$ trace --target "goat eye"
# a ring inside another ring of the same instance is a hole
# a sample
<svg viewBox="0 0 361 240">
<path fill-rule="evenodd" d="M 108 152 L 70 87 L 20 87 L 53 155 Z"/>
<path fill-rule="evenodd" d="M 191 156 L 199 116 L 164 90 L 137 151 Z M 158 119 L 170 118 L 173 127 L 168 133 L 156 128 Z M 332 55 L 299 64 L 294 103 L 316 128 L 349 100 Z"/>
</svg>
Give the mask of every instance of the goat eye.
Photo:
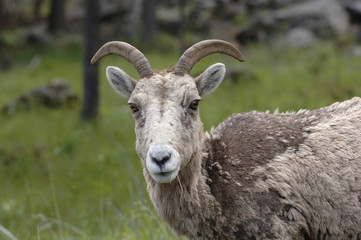
<svg viewBox="0 0 361 240">
<path fill-rule="evenodd" d="M 199 101 L 201 100 L 193 100 L 191 104 L 190 103 L 189 108 L 193 110 L 197 110 L 198 109 Z"/>
<path fill-rule="evenodd" d="M 132 110 L 133 113 L 135 113 L 139 111 L 139 109 L 136 104 L 130 103 L 129 105 L 131 110 Z"/>
</svg>

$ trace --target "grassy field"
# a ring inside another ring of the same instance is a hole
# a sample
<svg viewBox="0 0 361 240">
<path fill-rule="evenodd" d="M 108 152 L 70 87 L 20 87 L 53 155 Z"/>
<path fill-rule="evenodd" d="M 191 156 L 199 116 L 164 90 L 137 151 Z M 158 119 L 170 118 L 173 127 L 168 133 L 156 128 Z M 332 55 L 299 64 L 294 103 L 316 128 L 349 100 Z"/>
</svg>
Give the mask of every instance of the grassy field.
<svg viewBox="0 0 361 240">
<path fill-rule="evenodd" d="M 168 228 L 158 217 L 147 195 L 140 162 L 134 150 L 135 139 L 133 131 L 134 123 L 125 99 L 117 95 L 106 82 L 104 70 L 107 65 L 119 66 L 131 75 L 137 77 L 136 72 L 130 64 L 118 57 L 108 57 L 100 63 L 101 81 L 100 88 L 101 104 L 99 120 L 91 122 L 85 122 L 80 119 L 80 102 L 74 106 L 51 109 L 40 107 L 19 111 L 13 116 L 0 116 L 0 224 L 19 239 L 176 239 Z M 238 67 L 242 69 L 238 76 L 231 79 L 226 79 L 215 93 L 204 98 L 200 106 L 201 116 L 206 130 L 216 125 L 232 113 L 254 110 L 262 111 L 279 109 L 283 111 L 304 108 L 313 109 L 356 96 L 361 96 L 361 59 L 349 56 L 347 47 L 339 47 L 332 43 L 322 42 L 311 48 L 299 50 L 289 50 L 275 47 L 270 49 L 264 46 L 251 46 L 244 51 L 248 61 L 241 65 L 229 57 L 219 55 L 211 56 L 199 62 L 193 71 L 194 74 L 199 73 L 211 64 L 222 61 L 230 69 Z M 53 78 L 60 77 L 68 80 L 80 99 L 82 94 L 82 72 L 81 47 L 75 42 L 63 41 L 52 45 L 27 47 L 15 53 L 16 61 L 12 69 L 0 73 L 0 107 L 21 93 L 39 85 L 47 83 Z M 161 69 L 172 66 L 178 59 L 178 50 L 167 52 L 145 52 L 154 69 Z M 4 232 L 0 230 L 0 239 L 10 239 Z"/>
</svg>

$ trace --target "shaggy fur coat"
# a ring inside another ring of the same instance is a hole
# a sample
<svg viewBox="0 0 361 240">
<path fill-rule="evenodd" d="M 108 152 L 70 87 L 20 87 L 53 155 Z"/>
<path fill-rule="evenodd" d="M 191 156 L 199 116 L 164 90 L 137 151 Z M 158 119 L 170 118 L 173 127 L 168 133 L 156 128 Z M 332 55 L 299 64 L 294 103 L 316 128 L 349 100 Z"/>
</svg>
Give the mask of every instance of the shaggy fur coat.
<svg viewBox="0 0 361 240">
<path fill-rule="evenodd" d="M 302 110 L 296 113 L 275 114 L 255 112 L 234 114 L 209 133 L 204 134 L 202 151 L 193 156 L 194 164 L 180 172 L 178 180 L 168 184 L 158 184 L 144 171 L 150 196 L 160 215 L 173 229 L 179 235 L 184 235 L 190 239 L 353 239 L 361 239 L 361 98 L 354 98 L 350 100 L 312 111 Z"/>
</svg>

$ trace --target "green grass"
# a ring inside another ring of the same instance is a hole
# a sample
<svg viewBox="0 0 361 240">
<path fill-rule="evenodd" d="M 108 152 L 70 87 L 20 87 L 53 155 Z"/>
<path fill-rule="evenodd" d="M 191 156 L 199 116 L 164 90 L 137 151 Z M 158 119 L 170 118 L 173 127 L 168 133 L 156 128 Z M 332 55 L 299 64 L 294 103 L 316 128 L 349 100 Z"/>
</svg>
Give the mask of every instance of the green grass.
<svg viewBox="0 0 361 240">
<path fill-rule="evenodd" d="M 85 122 L 80 119 L 80 102 L 74 106 L 55 109 L 48 109 L 41 107 L 17 112 L 14 116 L 0 116 L 0 224 L 19 239 L 176 239 L 168 228 L 158 217 L 147 195 L 140 162 L 134 150 L 135 139 L 133 131 L 134 123 L 125 99 L 117 95 L 106 82 L 104 70 L 107 65 L 118 65 L 135 78 L 138 75 L 130 64 L 118 57 L 108 57 L 100 63 L 101 80 L 100 89 L 101 103 L 100 116 L 97 121 Z M 243 77 L 233 80 L 226 79 L 215 93 L 204 98 L 200 106 L 202 119 L 206 130 L 217 124 L 234 112 L 274 110 L 278 107 L 281 111 L 305 108 L 317 108 L 361 94 L 361 59 L 349 57 L 344 49 L 338 49 L 331 43 L 324 42 L 312 48 L 300 50 L 270 49 L 264 46 L 252 46 L 244 51 L 248 61 L 241 67 L 247 70 Z M 0 107 L 23 92 L 58 77 L 67 79 L 79 97 L 82 92 L 82 70 L 81 49 L 77 43 L 61 42 L 50 45 L 24 48 L 15 54 L 16 63 L 11 70 L 0 73 Z M 154 69 L 170 68 L 178 60 L 177 49 L 171 52 L 147 52 L 146 54 Z M 216 55 L 200 61 L 192 71 L 197 74 L 214 62 L 224 62 L 227 67 L 239 67 L 239 63 L 229 57 Z M 30 64 L 32 60 L 41 60 L 38 65 Z M 0 239 L 8 239 L 4 234 L 0 233 Z"/>
</svg>

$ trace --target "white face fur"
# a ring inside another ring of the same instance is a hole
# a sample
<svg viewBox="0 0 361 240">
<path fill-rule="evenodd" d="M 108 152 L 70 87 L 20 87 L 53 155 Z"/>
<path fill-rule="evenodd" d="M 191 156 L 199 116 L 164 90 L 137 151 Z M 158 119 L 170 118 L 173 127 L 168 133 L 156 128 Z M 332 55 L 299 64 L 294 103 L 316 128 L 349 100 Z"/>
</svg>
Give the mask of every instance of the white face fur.
<svg viewBox="0 0 361 240">
<path fill-rule="evenodd" d="M 211 92 L 217 88 L 223 79 L 225 72 L 225 68 L 223 64 L 219 63 L 211 66 L 198 77 L 194 79 L 188 75 L 181 76 L 177 76 L 173 73 L 155 74 L 149 79 L 141 79 L 137 82 L 128 76 L 125 72 L 118 68 L 114 67 L 108 67 L 106 72 L 108 80 L 115 90 L 124 96 L 129 98 L 129 104 L 136 122 L 135 130 L 136 134 L 136 150 L 142 161 L 143 167 L 157 183 L 168 183 L 173 181 L 181 170 L 189 163 L 196 152 L 200 151 L 203 131 L 197 108 L 201 97 Z"/>
</svg>

